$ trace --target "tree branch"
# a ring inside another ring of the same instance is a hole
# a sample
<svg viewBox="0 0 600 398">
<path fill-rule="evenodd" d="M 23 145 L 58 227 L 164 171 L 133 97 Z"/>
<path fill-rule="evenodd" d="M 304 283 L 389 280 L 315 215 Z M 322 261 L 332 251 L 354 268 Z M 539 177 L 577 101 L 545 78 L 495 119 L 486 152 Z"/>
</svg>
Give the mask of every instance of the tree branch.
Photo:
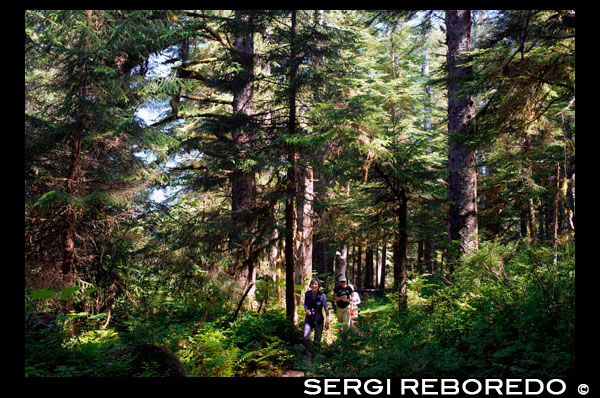
<svg viewBox="0 0 600 398">
<path fill-rule="evenodd" d="M 373 162 L 373 164 L 377 173 L 381 176 L 392 191 L 394 195 L 399 201 L 403 201 L 403 196 L 400 191 L 398 191 L 397 187 L 393 184 L 390 178 L 382 170 L 377 162 Z"/>
<path fill-rule="evenodd" d="M 242 305 L 244 300 L 253 286 L 254 286 L 254 283 L 250 283 L 246 291 L 242 297 L 239 303 L 234 316 L 233 319 L 234 322 L 237 318 Z"/>
<path fill-rule="evenodd" d="M 232 105 L 232 101 L 218 100 L 219 99 L 203 98 L 185 94 L 180 97 L 183 98 L 188 99 L 196 101 L 203 102 L 221 104 L 228 105 Z"/>
<path fill-rule="evenodd" d="M 502 68 L 502 73 L 507 76 L 508 72 L 509 66 L 510 63 L 517 53 L 521 52 L 521 61 L 524 57 L 524 48 L 527 35 L 527 30 L 529 22 L 532 12 L 532 10 L 528 10 L 527 13 L 525 22 L 522 30 L 521 39 L 520 45 L 510 58 L 507 61 Z"/>
</svg>

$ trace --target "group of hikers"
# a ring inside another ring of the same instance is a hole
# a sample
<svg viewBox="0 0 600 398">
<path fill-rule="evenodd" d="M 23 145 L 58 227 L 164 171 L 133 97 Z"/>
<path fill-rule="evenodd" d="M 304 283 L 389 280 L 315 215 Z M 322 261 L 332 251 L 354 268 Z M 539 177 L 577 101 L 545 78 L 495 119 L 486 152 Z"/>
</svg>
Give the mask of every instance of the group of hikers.
<svg viewBox="0 0 600 398">
<path fill-rule="evenodd" d="M 311 354 L 310 336 L 314 330 L 314 342 L 316 346 L 320 345 L 323 331 L 329 329 L 329 309 L 325 293 L 320 290 L 320 280 L 315 278 L 310 281 L 309 288 L 305 293 L 304 300 L 304 307 L 306 314 L 304 322 L 304 337 L 305 353 Z M 348 282 L 345 276 L 341 275 L 337 280 L 333 293 L 333 303 L 338 323 L 343 324 L 342 329 L 347 329 L 358 316 L 358 311 L 357 307 L 361 300 L 358 294 L 355 290 Z M 323 316 L 323 309 L 325 313 Z"/>
</svg>

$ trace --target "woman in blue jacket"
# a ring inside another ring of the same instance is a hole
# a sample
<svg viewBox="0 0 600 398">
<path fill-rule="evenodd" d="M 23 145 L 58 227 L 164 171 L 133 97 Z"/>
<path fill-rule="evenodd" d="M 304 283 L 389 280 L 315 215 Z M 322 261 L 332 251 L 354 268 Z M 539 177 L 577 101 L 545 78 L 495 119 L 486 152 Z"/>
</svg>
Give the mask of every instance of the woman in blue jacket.
<svg viewBox="0 0 600 398">
<path fill-rule="evenodd" d="M 306 314 L 304 322 L 304 335 L 305 353 L 310 353 L 310 337 L 313 330 L 314 330 L 314 344 L 320 345 L 323 329 L 327 330 L 329 327 L 329 313 L 326 295 L 322 292 L 319 291 L 320 285 L 320 281 L 316 278 L 311 280 L 309 285 L 310 289 L 305 292 L 304 307 Z M 323 316 L 323 308 L 325 311 L 325 319 Z"/>
</svg>

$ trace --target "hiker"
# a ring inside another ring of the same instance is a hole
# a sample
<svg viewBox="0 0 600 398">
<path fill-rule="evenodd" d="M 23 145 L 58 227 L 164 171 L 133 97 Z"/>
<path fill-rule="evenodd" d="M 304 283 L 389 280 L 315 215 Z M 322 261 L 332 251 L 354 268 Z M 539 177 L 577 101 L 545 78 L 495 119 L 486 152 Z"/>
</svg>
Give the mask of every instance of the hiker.
<svg viewBox="0 0 600 398">
<path fill-rule="evenodd" d="M 305 292 L 304 307 L 306 314 L 304 324 L 304 335 L 305 353 L 310 353 L 310 337 L 313 330 L 314 330 L 314 341 L 315 345 L 320 345 L 323 329 L 327 330 L 329 327 L 329 312 L 325 293 L 320 292 L 320 281 L 314 277 L 309 284 L 310 289 Z M 323 308 L 325 311 L 325 319 L 323 316 Z"/>
<path fill-rule="evenodd" d="M 354 286 L 350 284 L 349 286 L 354 291 L 351 295 L 350 312 L 350 324 L 352 325 L 358 318 L 358 305 L 362 302 L 358 293 L 354 288 Z"/>
<path fill-rule="evenodd" d="M 333 300 L 336 306 L 336 313 L 339 323 L 343 323 L 349 326 L 350 322 L 350 310 L 351 296 L 353 292 L 353 289 L 347 285 L 347 281 L 345 276 L 341 275 L 339 279 L 339 285 L 334 288 Z M 347 329 L 346 325 L 343 329 Z"/>
</svg>

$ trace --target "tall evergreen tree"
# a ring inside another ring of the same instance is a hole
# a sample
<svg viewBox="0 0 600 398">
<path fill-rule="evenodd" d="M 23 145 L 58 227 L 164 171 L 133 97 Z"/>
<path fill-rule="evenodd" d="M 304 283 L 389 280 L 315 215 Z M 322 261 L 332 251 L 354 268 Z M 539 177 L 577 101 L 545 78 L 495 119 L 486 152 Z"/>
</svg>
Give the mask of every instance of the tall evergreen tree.
<svg viewBox="0 0 600 398">
<path fill-rule="evenodd" d="M 450 203 L 449 220 L 449 241 L 457 241 L 459 254 L 470 254 L 475 252 L 478 246 L 477 205 L 477 172 L 475 166 L 475 149 L 470 141 L 475 131 L 474 116 L 474 104 L 472 95 L 468 90 L 467 84 L 472 77 L 471 66 L 468 65 L 468 53 L 472 51 L 471 22 L 471 10 L 447 10 L 446 15 L 446 26 L 448 49 L 448 128 L 449 142 L 448 165 L 449 172 L 448 187 L 448 199 Z M 452 272 L 453 266 L 451 261 L 450 268 Z"/>
<path fill-rule="evenodd" d="M 69 11 L 26 11 L 26 18 L 25 201 L 26 250 L 25 254 L 26 286 L 30 288 L 72 286 L 90 283 L 123 288 L 119 271 L 109 261 L 112 252 L 118 245 L 115 233 L 121 223 L 130 219 L 134 212 L 133 202 L 147 183 L 148 172 L 143 159 L 138 154 L 152 146 L 152 140 L 135 116 L 136 107 L 141 102 L 138 89 L 142 87 L 148 56 L 174 38 L 168 31 L 168 20 L 164 12 L 136 11 Z M 106 297 L 99 297 L 95 302 L 106 305 Z"/>
<path fill-rule="evenodd" d="M 254 138 L 252 132 L 254 105 L 254 48 L 253 27 L 250 21 L 251 15 L 238 10 L 234 13 L 238 31 L 235 37 L 233 61 L 239 64 L 240 70 L 233 83 L 233 110 L 232 117 L 236 125 L 232 133 L 232 143 L 234 147 L 234 169 L 231 175 L 232 195 L 232 224 L 237 227 L 233 230 L 233 239 L 234 245 L 241 245 L 243 263 L 242 274 L 246 279 L 246 284 L 254 284 L 256 274 L 255 265 L 256 261 L 255 256 L 251 251 L 251 246 L 253 242 L 253 212 L 256 201 L 256 183 L 253 169 L 244 164 L 249 161 L 248 156 L 250 143 Z"/>
</svg>

